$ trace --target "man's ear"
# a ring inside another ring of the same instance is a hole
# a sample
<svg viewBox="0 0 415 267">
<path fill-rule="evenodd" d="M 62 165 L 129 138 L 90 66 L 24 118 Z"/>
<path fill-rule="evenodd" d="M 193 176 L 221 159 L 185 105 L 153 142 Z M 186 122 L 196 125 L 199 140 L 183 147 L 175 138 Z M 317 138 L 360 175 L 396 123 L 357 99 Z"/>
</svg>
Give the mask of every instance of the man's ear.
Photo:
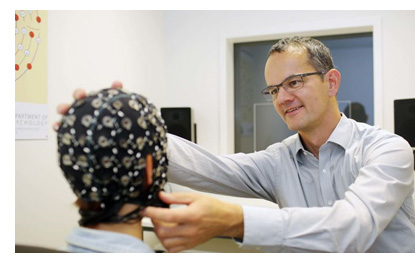
<svg viewBox="0 0 415 267">
<path fill-rule="evenodd" d="M 339 88 L 340 86 L 341 79 L 341 75 L 339 71 L 336 69 L 330 69 L 332 70 L 328 71 L 326 75 L 328 79 L 329 87 L 329 96 L 336 96 Z"/>
<path fill-rule="evenodd" d="M 148 185 L 152 184 L 153 180 L 153 158 L 150 153 L 146 157 L 146 185 Z"/>
</svg>

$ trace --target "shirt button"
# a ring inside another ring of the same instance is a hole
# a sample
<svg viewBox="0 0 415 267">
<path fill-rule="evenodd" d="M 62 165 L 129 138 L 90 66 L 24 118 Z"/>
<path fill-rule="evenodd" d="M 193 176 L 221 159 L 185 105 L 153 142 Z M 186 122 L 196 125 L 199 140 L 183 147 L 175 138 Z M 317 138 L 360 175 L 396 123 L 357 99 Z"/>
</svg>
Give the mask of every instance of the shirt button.
<svg viewBox="0 0 415 267">
<path fill-rule="evenodd" d="M 331 200 L 329 200 L 327 204 L 330 206 L 334 205 L 333 204 L 333 201 Z"/>
<path fill-rule="evenodd" d="M 321 171 L 325 174 L 328 172 L 326 171 L 328 170 L 324 169 Z"/>
</svg>

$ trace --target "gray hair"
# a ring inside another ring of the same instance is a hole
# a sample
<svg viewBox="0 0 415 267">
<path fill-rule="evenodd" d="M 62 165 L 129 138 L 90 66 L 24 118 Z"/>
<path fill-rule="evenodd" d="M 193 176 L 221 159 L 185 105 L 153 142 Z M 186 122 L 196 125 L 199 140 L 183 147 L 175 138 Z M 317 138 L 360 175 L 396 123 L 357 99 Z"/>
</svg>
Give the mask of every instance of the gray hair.
<svg viewBox="0 0 415 267">
<path fill-rule="evenodd" d="M 315 39 L 308 37 L 303 37 L 295 36 L 293 37 L 285 38 L 281 39 L 275 44 L 271 48 L 268 53 L 268 57 L 277 52 L 279 53 L 287 51 L 290 48 L 294 48 L 306 50 L 308 55 L 309 64 L 311 65 L 318 71 L 325 73 L 334 68 L 333 58 L 329 49 L 321 42 Z"/>
</svg>

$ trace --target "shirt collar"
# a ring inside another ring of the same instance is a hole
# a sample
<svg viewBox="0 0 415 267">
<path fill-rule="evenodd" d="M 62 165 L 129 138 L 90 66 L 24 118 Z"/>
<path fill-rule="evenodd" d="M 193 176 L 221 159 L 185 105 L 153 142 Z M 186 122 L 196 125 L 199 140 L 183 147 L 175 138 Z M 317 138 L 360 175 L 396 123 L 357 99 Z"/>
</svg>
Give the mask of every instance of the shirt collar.
<svg viewBox="0 0 415 267">
<path fill-rule="evenodd" d="M 331 135 L 330 136 L 327 142 L 329 142 L 337 144 L 346 149 L 349 143 L 352 136 L 352 128 L 350 127 L 350 123 L 348 119 L 345 114 L 341 113 L 341 118 L 338 124 Z"/>
<path fill-rule="evenodd" d="M 295 147 L 295 154 L 298 155 L 298 153 L 303 151 L 305 150 L 301 141 L 300 135 L 297 132 L 296 136 Z"/>
<path fill-rule="evenodd" d="M 345 114 L 341 113 L 341 118 L 339 122 L 326 143 L 331 142 L 339 145 L 345 149 L 346 149 L 349 143 L 350 139 L 352 135 L 352 129 L 349 122 L 347 116 L 346 118 Z M 299 152 L 305 151 L 305 149 L 301 141 L 301 139 L 298 133 L 297 134 L 295 144 L 295 154 L 298 160 L 301 162 L 301 160 L 299 156 Z"/>
<path fill-rule="evenodd" d="M 141 240 L 135 237 L 125 234 L 102 230 L 99 230 L 82 227 L 75 227 L 72 231 L 66 240 L 69 246 L 76 247 L 81 250 L 86 250 L 98 252 L 128 253 L 129 252 L 145 252 L 147 253 L 154 252 L 150 247 Z"/>
</svg>

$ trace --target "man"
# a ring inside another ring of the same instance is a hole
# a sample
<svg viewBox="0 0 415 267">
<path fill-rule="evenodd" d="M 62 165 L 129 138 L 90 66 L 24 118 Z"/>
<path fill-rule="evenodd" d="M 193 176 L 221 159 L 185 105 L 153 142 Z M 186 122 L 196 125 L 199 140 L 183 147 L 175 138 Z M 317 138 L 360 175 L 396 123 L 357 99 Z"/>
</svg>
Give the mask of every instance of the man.
<svg viewBox="0 0 415 267">
<path fill-rule="evenodd" d="M 348 119 L 338 109 L 336 95 L 340 85 L 341 75 L 334 67 L 330 51 L 320 42 L 312 38 L 294 37 L 282 39 L 271 48 L 265 68 L 265 77 L 268 87 L 262 92 L 271 98 L 276 110 L 291 130 L 298 133 L 257 153 L 232 155 L 216 157 L 194 144 L 169 134 L 169 180 L 198 190 L 235 196 L 261 198 L 277 203 L 282 208 L 278 210 L 229 204 L 194 194 L 160 194 L 160 199 L 169 204 L 177 203 L 189 205 L 184 209 L 170 210 L 150 207 L 146 209 L 144 215 L 152 218 L 156 233 L 168 250 L 174 252 L 193 247 L 215 236 L 232 236 L 246 248 L 254 247 L 266 251 L 389 252 L 415 252 L 415 223 L 413 199 L 413 155 L 408 143 L 400 137 L 377 128 Z"/>
<path fill-rule="evenodd" d="M 71 188 L 77 197 L 76 204 L 79 208 L 80 218 L 79 223 L 80 227 L 76 227 L 67 238 L 67 251 L 75 252 L 155 252 L 142 241 L 142 231 L 140 211 L 148 206 L 168 207 L 158 198 L 158 194 L 166 182 L 167 160 L 166 151 L 167 147 L 166 128 L 163 121 L 155 107 L 147 102 L 145 98 L 136 94 L 128 94 L 120 90 L 106 89 L 75 102 L 64 116 L 57 135 L 59 164 Z"/>
</svg>

